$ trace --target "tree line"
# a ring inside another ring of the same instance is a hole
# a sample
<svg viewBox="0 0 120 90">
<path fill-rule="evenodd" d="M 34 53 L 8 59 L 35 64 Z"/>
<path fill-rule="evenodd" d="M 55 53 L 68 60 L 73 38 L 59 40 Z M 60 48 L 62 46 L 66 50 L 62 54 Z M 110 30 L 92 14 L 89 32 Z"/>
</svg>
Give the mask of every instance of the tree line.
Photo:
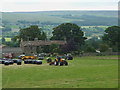
<svg viewBox="0 0 120 90">
<path fill-rule="evenodd" d="M 87 40 L 87 39 L 84 35 L 83 30 L 82 32 L 81 26 L 80 28 L 77 24 L 69 23 L 61 23 L 63 24 L 56 26 L 58 27 L 53 28 L 52 37 L 51 36 L 50 40 L 62 40 L 66 39 L 67 43 L 64 45 L 60 46 L 53 44 L 49 46 L 43 46 L 42 52 L 54 52 L 65 53 L 69 53 L 74 52 L 79 53 L 83 51 L 88 52 L 96 52 L 96 49 L 101 50 L 99 51 L 104 52 L 109 51 L 109 48 L 112 48 L 114 52 L 120 51 L 120 38 L 119 40 L 120 32 L 120 27 L 118 26 L 112 26 L 107 28 L 104 33 L 105 33 L 102 37 L 101 41 L 95 38 L 94 38 Z M 34 38 L 38 38 L 40 40 L 44 40 L 48 39 L 46 33 L 41 30 L 42 29 L 37 27 L 39 26 L 33 25 L 32 26 L 20 30 L 19 35 L 15 36 L 12 40 L 11 42 L 17 45 L 12 45 L 14 46 L 19 46 L 21 38 L 25 41 L 30 40 L 34 40 Z M 2 39 L 3 41 L 4 44 L 4 39 Z"/>
</svg>

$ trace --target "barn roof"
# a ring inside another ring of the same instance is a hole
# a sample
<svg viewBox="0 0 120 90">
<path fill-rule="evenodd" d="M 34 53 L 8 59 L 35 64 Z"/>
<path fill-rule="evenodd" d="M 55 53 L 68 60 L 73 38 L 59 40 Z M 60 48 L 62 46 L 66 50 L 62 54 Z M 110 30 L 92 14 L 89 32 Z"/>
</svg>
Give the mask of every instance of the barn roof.
<svg viewBox="0 0 120 90">
<path fill-rule="evenodd" d="M 46 41 L 39 40 L 35 41 L 25 41 L 21 42 L 21 45 L 24 46 L 34 46 L 47 45 L 51 45 L 53 43 L 60 45 L 62 45 L 66 44 L 66 41 L 57 40 L 53 41 Z"/>
</svg>

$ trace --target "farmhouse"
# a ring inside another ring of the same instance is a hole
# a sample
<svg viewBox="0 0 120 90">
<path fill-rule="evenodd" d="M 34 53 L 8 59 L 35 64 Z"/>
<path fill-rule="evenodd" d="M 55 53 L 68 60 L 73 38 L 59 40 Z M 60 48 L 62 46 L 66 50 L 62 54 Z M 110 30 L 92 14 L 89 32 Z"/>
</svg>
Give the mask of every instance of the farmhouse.
<svg viewBox="0 0 120 90">
<path fill-rule="evenodd" d="M 20 48 L 21 46 L 22 51 L 26 54 L 31 54 L 32 53 L 37 54 L 37 51 L 36 50 L 38 46 L 41 50 L 42 48 L 42 46 L 47 45 L 51 45 L 52 43 L 60 45 L 62 45 L 66 44 L 66 39 L 62 40 L 46 41 L 48 40 L 42 41 L 44 40 L 38 40 L 38 38 L 35 38 L 34 41 L 23 41 L 21 38 Z"/>
</svg>

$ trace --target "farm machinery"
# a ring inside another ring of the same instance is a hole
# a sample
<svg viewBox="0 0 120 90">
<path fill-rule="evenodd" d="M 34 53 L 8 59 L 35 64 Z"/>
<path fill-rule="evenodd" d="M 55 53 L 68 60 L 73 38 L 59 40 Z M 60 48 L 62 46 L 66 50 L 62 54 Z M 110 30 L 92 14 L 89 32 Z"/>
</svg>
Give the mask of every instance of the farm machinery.
<svg viewBox="0 0 120 90">
<path fill-rule="evenodd" d="M 21 55 L 17 57 L 25 62 L 23 63 L 26 64 L 39 64 L 37 65 L 42 64 L 42 61 L 40 60 L 36 60 L 36 56 L 29 56 L 25 55 Z"/>
<path fill-rule="evenodd" d="M 17 65 L 21 65 L 22 64 L 22 60 L 20 59 L 11 59 L 3 58 L 5 59 L 0 59 L 0 64 L 9 65 L 13 65 L 15 62 Z"/>
<path fill-rule="evenodd" d="M 49 64 L 49 65 L 53 65 L 54 64 L 55 66 L 59 66 L 57 65 L 61 66 L 65 65 L 66 67 L 68 65 L 68 61 L 67 63 L 66 58 L 65 60 L 63 56 L 57 56 L 57 57 L 53 63 L 51 60 L 52 59 L 47 59 L 47 60 Z M 51 62 L 50 63 L 50 61 L 51 61 Z"/>
<path fill-rule="evenodd" d="M 43 63 L 42 62 L 41 60 L 36 60 L 26 59 L 25 61 L 24 59 L 24 64 L 35 64 L 39 65 Z"/>
<path fill-rule="evenodd" d="M 36 57 L 34 56 L 21 56 L 20 58 L 21 60 L 32 59 L 36 59 Z"/>
</svg>

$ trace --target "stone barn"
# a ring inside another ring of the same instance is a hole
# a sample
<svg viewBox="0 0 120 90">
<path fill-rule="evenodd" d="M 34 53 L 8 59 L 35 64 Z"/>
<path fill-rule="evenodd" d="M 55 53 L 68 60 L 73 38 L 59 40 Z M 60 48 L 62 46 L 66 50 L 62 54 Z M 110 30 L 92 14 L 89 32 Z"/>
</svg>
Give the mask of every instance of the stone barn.
<svg viewBox="0 0 120 90">
<path fill-rule="evenodd" d="M 25 41 L 21 40 L 21 42 L 20 46 L 22 50 L 25 54 L 31 55 L 32 53 L 37 54 L 37 51 L 36 50 L 38 46 L 41 50 L 42 48 L 41 47 L 45 45 L 51 45 L 52 43 L 60 45 L 62 45 L 66 44 L 66 39 L 62 40 L 46 41 L 48 40 L 42 41 L 44 40 L 38 40 L 38 38 L 35 38 L 34 41 Z"/>
</svg>

